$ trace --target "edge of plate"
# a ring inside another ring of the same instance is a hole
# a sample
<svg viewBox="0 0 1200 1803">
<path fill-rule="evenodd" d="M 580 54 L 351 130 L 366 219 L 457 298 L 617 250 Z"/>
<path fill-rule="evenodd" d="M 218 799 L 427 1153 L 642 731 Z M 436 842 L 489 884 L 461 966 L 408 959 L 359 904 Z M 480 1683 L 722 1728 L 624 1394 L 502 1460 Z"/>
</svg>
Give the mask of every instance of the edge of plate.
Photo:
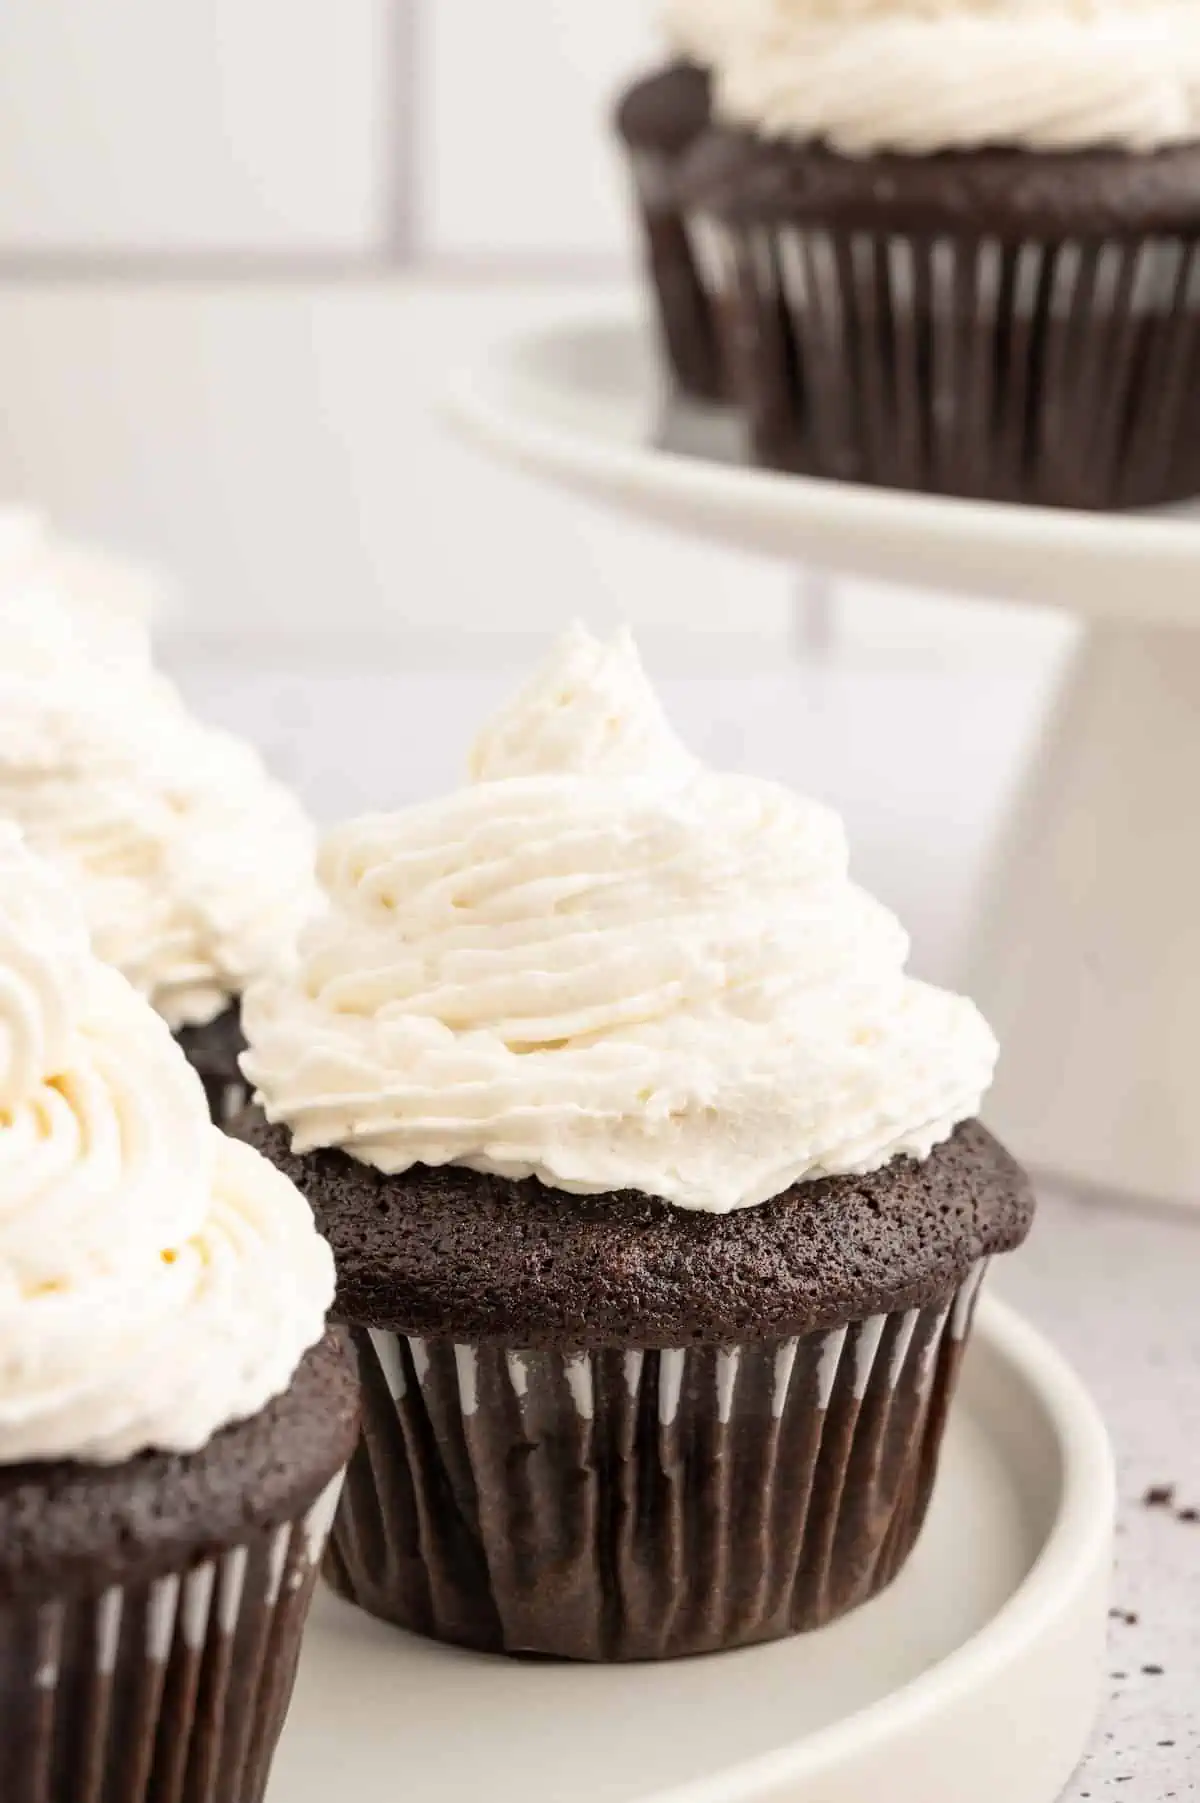
<svg viewBox="0 0 1200 1803">
<path fill-rule="evenodd" d="M 442 415 L 464 436 L 509 464 L 699 535 L 734 543 L 740 535 L 757 550 L 788 557 L 827 551 L 835 569 L 838 549 L 868 531 L 882 535 L 888 560 L 900 570 L 899 579 L 939 586 L 932 568 L 961 553 L 961 593 L 1037 605 L 1060 605 L 1102 620 L 1136 617 L 1144 623 L 1196 625 L 1195 584 L 1200 572 L 1200 523 L 1170 513 L 1092 513 L 904 492 L 757 469 L 715 466 L 676 453 L 614 442 L 544 418 L 522 400 L 522 367 L 535 347 L 573 332 L 627 329 L 631 337 L 644 331 L 634 307 L 580 302 L 497 338 L 490 348 L 451 377 L 441 402 Z M 1158 594 L 1148 598 L 1143 587 L 1150 569 L 1158 580 Z M 876 559 L 865 554 L 861 574 L 879 576 Z M 1055 553 L 1062 562 L 1048 575 L 1044 560 Z M 1087 583 L 1070 581 L 1071 564 Z"/>
</svg>

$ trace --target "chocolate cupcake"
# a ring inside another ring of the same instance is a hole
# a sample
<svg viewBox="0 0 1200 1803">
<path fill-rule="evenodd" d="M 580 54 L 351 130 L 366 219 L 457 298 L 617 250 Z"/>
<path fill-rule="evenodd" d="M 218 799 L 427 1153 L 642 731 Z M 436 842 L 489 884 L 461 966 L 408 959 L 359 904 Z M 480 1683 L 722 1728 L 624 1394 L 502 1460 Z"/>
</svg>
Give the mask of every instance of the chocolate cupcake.
<svg viewBox="0 0 1200 1803">
<path fill-rule="evenodd" d="M 22 827 L 31 845 L 69 875 L 83 903 L 98 954 L 121 970 L 167 1021 L 201 1076 L 213 1118 L 221 1123 L 239 1110 L 247 1096 L 238 1067 L 240 995 L 247 982 L 290 956 L 299 927 L 317 907 L 312 830 L 294 797 L 269 775 L 253 748 L 194 719 L 171 684 L 154 671 L 145 624 L 128 613 L 118 617 L 76 596 L 61 565 L 34 560 L 6 571 L 0 556 L 0 815 Z"/>
<path fill-rule="evenodd" d="M 1200 492 L 1200 309 L 1200 26 L 1186 5 L 1053 0 L 1015 10 L 982 0 L 756 0 L 726 30 L 714 79 L 714 129 L 695 145 L 678 180 L 692 233 L 704 233 L 737 350 L 733 379 L 757 462 L 772 468 L 930 492 L 1101 510 L 1169 501 Z"/>
<path fill-rule="evenodd" d="M 711 123 L 711 59 L 724 28 L 728 0 L 670 0 L 662 9 L 663 24 L 675 54 L 673 61 L 635 83 L 620 98 L 614 123 L 629 159 L 642 255 L 666 368 L 675 388 L 690 399 L 713 403 L 727 397 L 726 357 L 717 310 L 718 293 L 705 257 L 703 237 L 693 233 L 678 199 L 677 178 L 688 151 Z"/>
<path fill-rule="evenodd" d="M 333 1265 L 301 1197 L 266 1161 L 211 1126 L 199 1084 L 160 1020 L 119 974 L 94 959 L 83 919 L 58 876 L 26 850 L 12 827 L 0 827 L 0 1566 L 0 1797 L 22 1803 L 259 1803 L 288 1703 L 308 1600 L 358 1422 L 355 1371 L 343 1344 L 324 1330 Z"/>
<path fill-rule="evenodd" d="M 402 1627 L 487 1650 L 612 1661 L 715 1651 L 821 1625 L 878 1592 L 900 1568 L 919 1531 L 985 1262 L 1025 1237 L 1033 1204 L 1021 1172 L 973 1117 L 994 1065 L 994 1040 L 971 1004 L 904 977 L 905 937 L 892 917 L 849 883 L 841 823 L 773 783 L 704 772 L 669 729 L 626 638 L 607 649 L 578 631 L 475 746 L 471 785 L 448 799 L 335 831 L 319 858 L 331 908 L 304 936 L 295 977 L 256 985 L 247 996 L 245 1069 L 266 1112 L 242 1130 L 304 1190 L 335 1250 L 338 1318 L 350 1326 L 363 1365 L 365 1427 L 335 1527 L 328 1570 L 341 1593 Z"/>
</svg>

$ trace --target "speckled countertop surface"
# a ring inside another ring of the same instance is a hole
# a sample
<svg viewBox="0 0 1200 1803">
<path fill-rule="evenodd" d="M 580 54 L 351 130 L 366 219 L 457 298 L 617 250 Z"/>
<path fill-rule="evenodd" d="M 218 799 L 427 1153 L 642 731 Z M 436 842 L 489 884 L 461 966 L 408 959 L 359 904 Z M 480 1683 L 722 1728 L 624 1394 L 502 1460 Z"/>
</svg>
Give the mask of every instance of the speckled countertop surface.
<svg viewBox="0 0 1200 1803">
<path fill-rule="evenodd" d="M 1200 1795 L 1200 1521 L 1187 1518 L 1200 1502 L 1200 1210 L 1170 1214 L 1046 1189 L 1038 1226 L 1026 1250 L 994 1267 L 995 1287 L 1056 1341 L 1098 1397 L 1118 1448 L 1121 1508 L 1106 1700 L 1090 1753 L 1065 1794 L 1065 1803 L 1161 1803 Z M 753 769 L 791 781 L 831 800 L 847 817 L 856 870 L 864 884 L 896 908 L 913 933 L 916 966 L 934 979 L 954 980 L 982 862 L 1045 693 L 1046 673 L 808 667 L 751 678 L 690 678 L 662 684 L 668 707 L 695 748 L 725 769 Z M 470 734 L 513 677 L 343 669 L 332 659 L 288 671 L 176 659 L 176 670 L 199 708 L 256 738 L 322 818 L 436 793 L 458 779 Z M 1165 1486 L 1170 1499 L 1147 1507 L 1146 1494 Z M 971 757 L 946 757 L 946 745 L 970 745 Z"/>
<path fill-rule="evenodd" d="M 1120 1506 L 1106 1701 L 1090 1754 L 1063 1796 L 1073 1803 L 1112 1797 L 1125 1803 L 1158 1803 L 1200 1795 L 1200 1305 L 1200 1216 L 1144 1212 L 1046 1189 L 1036 1232 L 1020 1255 L 992 1266 L 995 1288 L 1056 1340 L 1092 1389 L 1107 1419 L 1117 1448 Z"/>
</svg>

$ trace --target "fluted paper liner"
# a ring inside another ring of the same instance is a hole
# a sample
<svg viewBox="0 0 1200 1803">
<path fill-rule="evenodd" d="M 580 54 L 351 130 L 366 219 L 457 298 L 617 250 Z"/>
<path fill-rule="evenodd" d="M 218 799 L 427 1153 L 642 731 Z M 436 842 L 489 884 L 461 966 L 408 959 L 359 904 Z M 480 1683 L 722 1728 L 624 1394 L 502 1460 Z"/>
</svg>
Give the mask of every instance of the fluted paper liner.
<svg viewBox="0 0 1200 1803">
<path fill-rule="evenodd" d="M 799 226 L 739 226 L 698 215 L 688 225 L 710 288 L 729 312 L 733 383 L 757 463 L 782 470 L 947 494 L 1097 509 L 1147 505 L 1200 493 L 1200 240 L 1164 238 L 1008 242 L 984 235 L 922 237 Z"/>
<path fill-rule="evenodd" d="M 301 1518 L 137 1586 L 109 1588 L 98 1596 L 0 1605 L 0 1798 L 5 1803 L 262 1803 L 272 1758 L 291 1698 L 303 1627 L 342 1481 L 340 1474 Z"/>
<path fill-rule="evenodd" d="M 243 1080 L 200 1074 L 211 1118 L 216 1125 L 225 1128 L 245 1110 L 251 1095 L 249 1087 Z"/>
<path fill-rule="evenodd" d="M 592 1660 L 657 1659 L 753 1643 L 820 1626 L 879 1592 L 903 1565 L 924 1519 L 950 1400 L 983 1271 L 982 1263 L 948 1304 L 876 1316 L 812 1337 L 717 1347 L 564 1353 L 437 1341 L 364 1329 L 355 1332 L 364 1385 L 364 1436 L 349 1469 L 326 1566 L 335 1589 L 370 1611 L 420 1633 L 486 1650 Z"/>
<path fill-rule="evenodd" d="M 727 384 L 717 310 L 723 295 L 710 281 L 710 267 L 697 253 L 689 220 L 678 203 L 675 191 L 676 157 L 642 148 L 632 155 L 635 199 L 640 221 L 644 261 L 654 301 L 660 336 L 671 373 L 678 388 L 690 398 L 714 402 L 726 397 Z"/>
</svg>

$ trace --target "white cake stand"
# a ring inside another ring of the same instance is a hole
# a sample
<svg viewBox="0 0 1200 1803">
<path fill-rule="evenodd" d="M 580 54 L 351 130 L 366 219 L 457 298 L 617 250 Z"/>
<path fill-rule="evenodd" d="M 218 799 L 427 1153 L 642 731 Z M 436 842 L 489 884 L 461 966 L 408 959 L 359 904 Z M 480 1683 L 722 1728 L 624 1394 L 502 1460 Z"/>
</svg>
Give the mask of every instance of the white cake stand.
<svg viewBox="0 0 1200 1803">
<path fill-rule="evenodd" d="M 700 411 L 672 425 L 662 450 L 662 407 L 651 346 L 630 312 L 592 306 L 510 338 L 459 377 L 450 395 L 450 416 L 475 442 L 527 471 L 669 528 L 840 572 L 1073 610 L 1088 627 L 1029 772 L 990 882 L 969 983 L 1006 1047 L 989 1117 L 1030 1163 L 1089 1184 L 1160 1201 L 1200 1204 L 1200 635 L 1200 508 L 1136 515 L 1081 514 L 910 495 L 759 471 L 732 463 L 729 423 Z M 970 745 L 956 745 L 946 755 L 970 759 Z"/>
</svg>

